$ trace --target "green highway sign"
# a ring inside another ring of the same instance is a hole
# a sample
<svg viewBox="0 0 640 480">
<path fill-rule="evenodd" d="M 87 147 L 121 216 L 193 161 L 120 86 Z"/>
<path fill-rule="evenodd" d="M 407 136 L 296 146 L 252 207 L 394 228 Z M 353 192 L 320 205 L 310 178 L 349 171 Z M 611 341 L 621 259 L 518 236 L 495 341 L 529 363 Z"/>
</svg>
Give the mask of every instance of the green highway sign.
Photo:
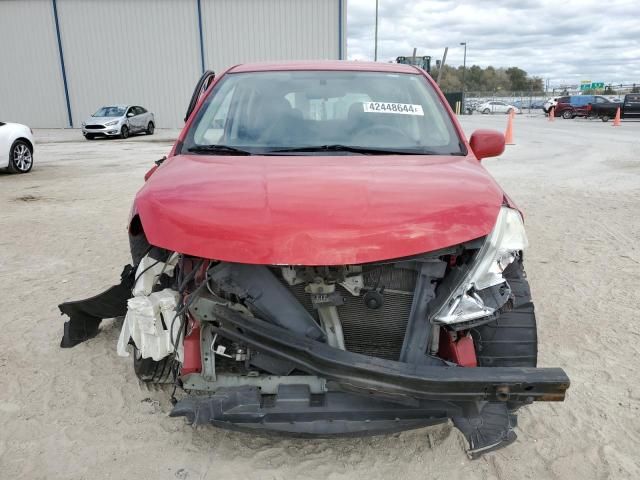
<svg viewBox="0 0 640 480">
<path fill-rule="evenodd" d="M 603 83 L 605 82 L 594 82 L 592 83 L 584 83 L 580 85 L 580 89 L 581 91 L 590 90 L 595 90 L 604 89 L 605 84 Z"/>
</svg>

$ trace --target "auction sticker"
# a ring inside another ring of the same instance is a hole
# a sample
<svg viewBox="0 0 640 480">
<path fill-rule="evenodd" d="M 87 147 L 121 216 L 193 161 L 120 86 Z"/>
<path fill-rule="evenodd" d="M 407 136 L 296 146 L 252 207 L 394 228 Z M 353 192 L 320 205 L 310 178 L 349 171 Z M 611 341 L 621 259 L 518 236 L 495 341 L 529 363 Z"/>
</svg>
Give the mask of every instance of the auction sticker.
<svg viewBox="0 0 640 480">
<path fill-rule="evenodd" d="M 364 102 L 363 107 L 365 113 L 389 113 L 394 114 L 415 115 L 424 116 L 422 105 L 385 102 L 371 102 Z"/>
</svg>

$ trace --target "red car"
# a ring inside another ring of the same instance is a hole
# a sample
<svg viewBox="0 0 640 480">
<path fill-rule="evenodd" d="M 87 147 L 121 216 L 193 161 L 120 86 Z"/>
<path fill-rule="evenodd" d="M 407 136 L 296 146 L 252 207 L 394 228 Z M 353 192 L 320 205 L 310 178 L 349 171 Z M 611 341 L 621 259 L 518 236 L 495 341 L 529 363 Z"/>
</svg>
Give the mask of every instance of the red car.
<svg viewBox="0 0 640 480">
<path fill-rule="evenodd" d="M 560 368 L 537 368 L 536 317 L 522 261 L 527 242 L 521 214 L 479 161 L 504 152 L 503 134 L 479 129 L 467 140 L 440 90 L 425 71 L 410 65 L 357 62 L 304 62 L 238 65 L 217 76 L 207 72 L 196 88 L 182 133 L 167 158 L 153 167 L 135 199 L 128 227 L 133 263 L 124 268 L 120 284 L 90 299 L 59 305 L 68 317 L 61 346 L 69 347 L 96 335 L 101 318 L 125 316 L 117 349 L 125 357 L 131 344 L 135 372 L 143 382 L 173 382 L 179 391 L 171 416 L 185 416 L 189 422 L 252 431 L 262 429 L 298 435 L 363 435 L 417 428 L 451 419 L 469 440 L 469 455 L 475 456 L 514 441 L 515 410 L 534 401 L 562 401 L 570 382 Z"/>
</svg>

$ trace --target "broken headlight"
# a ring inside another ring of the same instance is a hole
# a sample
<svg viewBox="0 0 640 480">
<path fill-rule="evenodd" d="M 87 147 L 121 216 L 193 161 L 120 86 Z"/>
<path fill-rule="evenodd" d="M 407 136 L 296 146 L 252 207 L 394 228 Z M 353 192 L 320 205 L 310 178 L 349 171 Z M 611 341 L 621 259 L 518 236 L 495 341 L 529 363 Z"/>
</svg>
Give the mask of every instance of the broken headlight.
<svg viewBox="0 0 640 480">
<path fill-rule="evenodd" d="M 503 272 L 508 265 L 514 261 L 521 251 L 527 247 L 528 243 L 521 215 L 518 211 L 507 207 L 501 207 L 494 229 L 488 236 L 463 278 L 450 292 L 442 305 L 433 318 L 436 323 L 447 324 L 470 321 L 491 315 L 507 301 L 510 293 L 510 289 L 503 276 Z"/>
</svg>

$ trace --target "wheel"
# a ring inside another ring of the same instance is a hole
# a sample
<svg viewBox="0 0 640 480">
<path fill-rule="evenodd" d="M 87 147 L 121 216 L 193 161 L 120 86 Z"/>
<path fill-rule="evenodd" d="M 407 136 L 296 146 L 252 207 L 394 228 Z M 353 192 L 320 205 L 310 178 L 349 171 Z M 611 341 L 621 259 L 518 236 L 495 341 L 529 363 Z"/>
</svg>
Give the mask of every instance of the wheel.
<svg viewBox="0 0 640 480">
<path fill-rule="evenodd" d="M 573 112 L 570 110 L 566 110 L 562 112 L 562 118 L 565 119 L 572 119 L 574 116 Z"/>
<path fill-rule="evenodd" d="M 153 135 L 155 127 L 153 122 L 149 122 L 147 126 L 146 133 L 148 135 Z"/>
<path fill-rule="evenodd" d="M 134 367 L 134 371 L 139 380 L 146 383 L 153 383 L 157 384 L 164 383 L 173 383 L 173 373 L 178 364 L 173 356 L 169 356 L 159 361 L 155 361 L 150 358 L 142 358 L 140 351 L 134 345 L 133 359 Z"/>
<path fill-rule="evenodd" d="M 477 349 L 478 366 L 505 367 L 535 367 L 537 363 L 537 338 L 536 319 L 529 286 L 521 260 L 516 260 L 504 270 L 504 275 L 512 291 L 513 303 L 511 310 L 502 313 L 498 319 L 493 322 L 479 326 L 471 330 Z"/>
<path fill-rule="evenodd" d="M 506 113 L 509 115 L 513 113 L 515 111 L 511 108 L 509 108 Z"/>
<path fill-rule="evenodd" d="M 488 114 L 490 113 L 490 109 L 489 108 L 485 108 L 482 112 L 484 114 Z"/>
<path fill-rule="evenodd" d="M 120 137 L 123 139 L 125 139 L 129 137 L 129 128 L 125 125 L 124 124 L 121 128 Z"/>
<path fill-rule="evenodd" d="M 25 140 L 17 139 L 12 145 L 9 151 L 9 163 L 8 168 L 11 173 L 27 173 L 32 169 L 33 163 L 33 157 L 32 148 Z"/>
<path fill-rule="evenodd" d="M 608 115 L 603 115 L 601 118 L 602 122 L 608 122 L 610 118 L 609 117 Z"/>
<path fill-rule="evenodd" d="M 536 367 L 537 361 L 538 344 L 535 311 L 531 296 L 530 289 L 523 266 L 522 260 L 518 259 L 511 264 L 504 270 L 504 275 L 512 291 L 513 301 L 511 310 L 502 313 L 497 320 L 471 329 L 471 334 L 474 340 L 479 367 Z M 509 408 L 513 410 L 521 407 L 522 403 L 509 402 Z"/>
</svg>

